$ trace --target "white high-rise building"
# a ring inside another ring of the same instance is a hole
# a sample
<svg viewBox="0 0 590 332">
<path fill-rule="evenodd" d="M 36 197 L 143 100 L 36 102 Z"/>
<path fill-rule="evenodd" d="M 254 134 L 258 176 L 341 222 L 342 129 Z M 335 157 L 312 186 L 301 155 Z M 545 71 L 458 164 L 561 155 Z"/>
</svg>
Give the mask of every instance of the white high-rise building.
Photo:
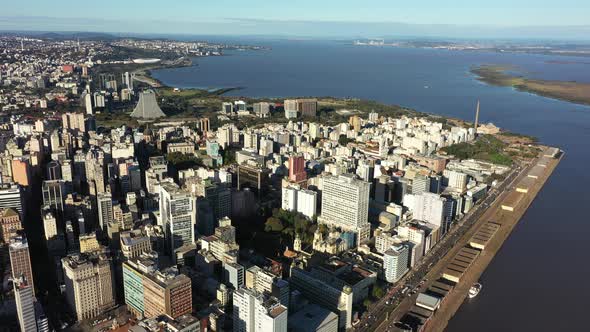
<svg viewBox="0 0 590 332">
<path fill-rule="evenodd" d="M 383 264 L 385 272 L 385 277 L 388 282 L 393 283 L 398 281 L 409 269 L 408 265 L 409 263 L 409 247 L 404 244 L 393 246 L 388 250 L 384 253 Z"/>
<path fill-rule="evenodd" d="M 297 212 L 301 213 L 309 218 L 313 218 L 313 216 L 317 215 L 317 193 L 311 190 L 302 189 L 297 191 Z"/>
<path fill-rule="evenodd" d="M 448 179 L 448 187 L 461 191 L 464 191 L 466 188 L 468 180 L 468 176 L 467 174 L 452 170 L 446 170 L 443 172 L 443 176 Z"/>
<path fill-rule="evenodd" d="M 356 179 L 351 173 L 338 176 L 327 176 L 323 178 L 322 205 L 321 217 L 319 222 L 340 227 L 344 230 L 358 233 L 358 243 L 367 240 L 370 235 L 370 227 L 368 219 L 370 183 Z"/>
<path fill-rule="evenodd" d="M 436 194 L 432 193 L 422 193 L 421 195 L 415 196 L 414 205 L 412 210 L 414 219 L 427 222 L 439 226 L 443 225 L 444 218 L 444 210 L 446 199 Z"/>
<path fill-rule="evenodd" d="M 233 293 L 233 331 L 238 332 L 276 332 L 287 331 L 287 320 L 288 312 L 287 307 L 281 304 L 277 298 L 270 296 L 264 295 L 256 291 L 245 288 L 241 288 Z"/>
<path fill-rule="evenodd" d="M 162 224 L 166 230 L 167 250 L 172 254 L 176 249 L 188 244 L 193 244 L 195 241 L 195 235 L 194 226 L 196 222 L 196 197 L 189 192 L 181 189 L 175 184 L 170 182 L 161 183 L 160 190 L 159 210 Z"/>
<path fill-rule="evenodd" d="M 288 120 L 289 119 L 297 118 L 298 114 L 297 100 L 285 100 L 284 103 L 284 108 L 285 116 Z"/>
<path fill-rule="evenodd" d="M 94 113 L 92 105 L 92 96 L 90 93 L 86 93 L 84 96 L 85 106 L 86 110 L 86 114 L 91 115 L 95 114 Z"/>
<path fill-rule="evenodd" d="M 293 187 L 287 186 L 289 187 L 283 187 L 282 190 L 282 208 L 283 210 L 292 211 L 296 211 L 297 209 L 297 189 Z"/>
</svg>

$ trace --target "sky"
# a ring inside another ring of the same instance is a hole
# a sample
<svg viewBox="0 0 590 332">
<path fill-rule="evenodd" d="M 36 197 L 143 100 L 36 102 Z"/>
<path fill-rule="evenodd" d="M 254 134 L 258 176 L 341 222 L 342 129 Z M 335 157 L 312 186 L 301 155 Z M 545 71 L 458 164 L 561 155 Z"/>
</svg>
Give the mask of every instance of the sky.
<svg viewBox="0 0 590 332">
<path fill-rule="evenodd" d="M 155 33 L 170 34 L 174 33 L 212 35 L 234 35 L 361 36 L 428 35 L 447 34 L 451 37 L 515 37 L 582 38 L 590 32 L 590 0 L 582 0 L 378 0 L 201 0 L 135 1 L 108 0 L 94 1 L 0 0 L 0 30 L 67 31 L 81 31 L 123 33 Z"/>
</svg>

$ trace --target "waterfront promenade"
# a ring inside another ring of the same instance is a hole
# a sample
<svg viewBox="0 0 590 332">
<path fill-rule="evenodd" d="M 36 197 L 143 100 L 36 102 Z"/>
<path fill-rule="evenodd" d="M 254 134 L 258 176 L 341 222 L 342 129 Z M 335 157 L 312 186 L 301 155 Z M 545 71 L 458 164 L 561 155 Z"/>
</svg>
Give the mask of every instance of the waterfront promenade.
<svg viewBox="0 0 590 332">
<path fill-rule="evenodd" d="M 385 297 L 371 309 L 373 321 L 362 320 L 358 330 L 363 331 L 394 331 L 393 323 L 399 320 L 411 307 L 415 302 L 417 295 L 428 288 L 435 280 L 439 278 L 446 267 L 460 249 L 467 245 L 470 239 L 484 222 L 492 221 L 502 225 L 473 264 L 466 272 L 451 293 L 447 295 L 442 305 L 431 318 L 426 327 L 425 331 L 443 331 L 451 318 L 463 302 L 471 285 L 477 281 L 534 199 L 561 159 L 562 155 L 557 159 L 551 159 L 542 174 L 519 203 L 515 206 L 514 211 L 503 210 L 502 206 L 521 180 L 527 177 L 532 168 L 536 165 L 545 152 L 541 152 L 539 156 L 526 165 L 513 171 L 499 187 L 494 189 L 483 202 L 475 207 L 425 258 L 418 269 L 405 276 L 397 288 Z M 415 286 L 416 294 L 412 295 L 401 295 L 401 288 L 403 284 Z M 390 298 L 397 298 L 391 306 L 386 305 L 386 301 L 391 301 Z M 422 284 L 419 280 L 426 280 Z"/>
</svg>

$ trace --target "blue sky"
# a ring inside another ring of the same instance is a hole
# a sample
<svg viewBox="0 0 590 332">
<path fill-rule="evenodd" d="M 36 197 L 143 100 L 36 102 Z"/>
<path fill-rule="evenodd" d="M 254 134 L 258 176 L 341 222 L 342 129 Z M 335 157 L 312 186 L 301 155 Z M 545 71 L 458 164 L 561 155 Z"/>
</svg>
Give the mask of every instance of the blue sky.
<svg viewBox="0 0 590 332">
<path fill-rule="evenodd" d="M 506 35 L 516 34 L 516 38 L 530 35 L 557 34 L 564 37 L 583 37 L 589 30 L 581 26 L 590 26 L 590 0 L 416 0 L 412 1 L 386 0 L 290 0 L 227 0 L 119 1 L 24 0 L 16 1 L 2 0 L 0 15 L 0 30 L 42 30 L 205 34 L 273 34 L 318 36 L 356 33 L 381 35 L 450 33 L 458 36 L 476 33 Z"/>
</svg>

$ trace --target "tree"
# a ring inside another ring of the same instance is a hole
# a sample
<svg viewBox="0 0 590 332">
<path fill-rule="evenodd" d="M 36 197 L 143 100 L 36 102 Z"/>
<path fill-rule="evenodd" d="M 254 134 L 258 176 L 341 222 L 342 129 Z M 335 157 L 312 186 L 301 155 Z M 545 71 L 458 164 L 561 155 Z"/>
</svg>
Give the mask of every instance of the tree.
<svg viewBox="0 0 590 332">
<path fill-rule="evenodd" d="M 338 141 L 338 143 L 342 146 L 346 146 L 349 142 L 353 141 L 350 139 L 345 135 L 340 135 Z"/>
<path fill-rule="evenodd" d="M 282 224 L 281 220 L 275 217 L 269 217 L 265 223 L 265 231 L 268 232 L 282 232 L 284 228 L 283 224 Z"/>
<path fill-rule="evenodd" d="M 382 298 L 384 296 L 384 292 L 383 288 L 377 285 L 374 285 L 373 287 L 372 294 L 373 298 L 378 299 Z"/>
</svg>

